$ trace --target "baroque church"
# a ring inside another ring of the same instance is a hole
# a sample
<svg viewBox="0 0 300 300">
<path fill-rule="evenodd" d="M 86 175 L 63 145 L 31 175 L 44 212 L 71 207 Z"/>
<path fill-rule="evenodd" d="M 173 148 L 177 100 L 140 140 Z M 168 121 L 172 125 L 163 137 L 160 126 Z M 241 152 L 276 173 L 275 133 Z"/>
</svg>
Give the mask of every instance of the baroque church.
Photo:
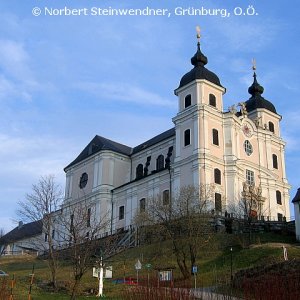
<svg viewBox="0 0 300 300">
<path fill-rule="evenodd" d="M 226 111 L 223 106 L 223 96 L 226 91 L 217 75 L 205 67 L 209 61 L 200 48 L 200 35 L 198 34 L 197 51 L 191 59 L 192 69 L 183 76 L 174 92 L 178 100 L 178 113 L 173 118 L 174 127 L 133 148 L 97 135 L 90 142 L 77 157 L 64 169 L 66 174 L 66 190 L 64 207 L 86 200 L 87 206 L 97 212 L 97 218 L 109 218 L 109 224 L 104 232 L 113 232 L 131 227 L 136 213 L 147 208 L 147 199 L 159 196 L 166 205 L 174 199 L 173 195 L 183 187 L 190 185 L 197 187 L 213 184 L 214 189 L 212 197 L 214 213 L 222 215 L 230 212 L 230 203 L 237 203 L 243 198 L 255 191 L 254 204 L 251 208 L 251 214 L 259 218 L 267 218 L 271 220 L 282 220 L 290 217 L 289 206 L 289 185 L 286 177 L 285 164 L 285 142 L 281 139 L 280 128 L 281 117 L 272 103 L 263 97 L 264 89 L 258 82 L 254 67 L 253 82 L 247 91 L 250 95 L 248 100 L 232 106 Z"/>
</svg>

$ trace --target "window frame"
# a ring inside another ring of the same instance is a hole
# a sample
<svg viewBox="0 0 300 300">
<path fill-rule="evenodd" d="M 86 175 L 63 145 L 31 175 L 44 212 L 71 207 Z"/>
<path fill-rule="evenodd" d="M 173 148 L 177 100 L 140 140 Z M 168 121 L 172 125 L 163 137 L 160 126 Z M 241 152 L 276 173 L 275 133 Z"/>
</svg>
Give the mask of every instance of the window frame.
<svg viewBox="0 0 300 300">
<path fill-rule="evenodd" d="M 275 133 L 275 126 L 273 122 L 269 121 L 268 124 L 269 131 L 272 131 L 270 132 Z"/>
<path fill-rule="evenodd" d="M 186 147 L 190 145 L 191 145 L 191 129 L 186 129 L 184 132 L 184 147 Z"/>
<path fill-rule="evenodd" d="M 216 192 L 215 193 L 214 197 L 215 211 L 218 212 L 222 212 L 222 195 L 220 193 Z"/>
<path fill-rule="evenodd" d="M 214 183 L 219 184 L 221 185 L 222 183 L 221 174 L 221 170 L 217 168 L 215 168 L 214 171 Z"/>
<path fill-rule="evenodd" d="M 245 140 L 244 143 L 244 150 L 247 156 L 251 156 L 253 152 L 253 147 L 250 141 L 249 140 Z"/>
<path fill-rule="evenodd" d="M 213 128 L 212 131 L 212 139 L 213 145 L 219 146 L 219 131 L 215 128 Z"/>
<path fill-rule="evenodd" d="M 119 220 L 124 220 L 125 216 L 125 206 L 123 205 L 121 206 L 119 206 Z"/>
<path fill-rule="evenodd" d="M 161 154 L 157 157 L 156 162 L 156 170 L 159 171 L 163 170 L 165 167 L 165 163 L 164 156 L 165 155 Z"/>
<path fill-rule="evenodd" d="M 184 101 L 184 108 L 187 108 L 191 106 L 192 104 L 192 99 L 191 94 L 189 94 L 185 96 Z"/>
<path fill-rule="evenodd" d="M 278 169 L 278 158 L 276 154 L 272 154 L 272 164 L 274 169 Z"/>
<path fill-rule="evenodd" d="M 146 210 L 146 198 L 141 198 L 139 201 L 139 209 L 140 213 L 145 212 Z"/>
<path fill-rule="evenodd" d="M 210 93 L 209 96 L 209 105 L 216 108 L 216 96 L 214 94 Z"/>
<path fill-rule="evenodd" d="M 246 170 L 246 183 L 252 186 L 256 185 L 255 184 L 255 176 L 254 171 L 247 169 Z"/>
<path fill-rule="evenodd" d="M 278 205 L 282 205 L 282 195 L 281 191 L 277 190 L 276 191 L 276 202 Z"/>
</svg>

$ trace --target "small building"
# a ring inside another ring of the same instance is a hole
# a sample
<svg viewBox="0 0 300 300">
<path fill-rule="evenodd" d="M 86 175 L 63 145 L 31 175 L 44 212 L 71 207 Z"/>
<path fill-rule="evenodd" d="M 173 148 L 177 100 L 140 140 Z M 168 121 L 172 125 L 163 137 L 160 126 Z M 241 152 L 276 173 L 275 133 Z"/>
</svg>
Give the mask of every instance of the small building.
<svg viewBox="0 0 300 300">
<path fill-rule="evenodd" d="M 293 198 L 292 202 L 294 205 L 295 223 L 296 234 L 296 238 L 299 242 L 300 240 L 300 188 L 298 188 L 297 192 L 294 198 Z"/>
<path fill-rule="evenodd" d="M 27 253 L 34 253 L 38 254 L 39 250 L 41 250 L 41 246 L 43 241 L 43 236 L 42 229 L 43 227 L 42 220 L 38 220 L 40 221 L 35 221 L 27 224 L 23 224 L 23 222 L 19 222 L 18 226 L 0 238 L 0 255 L 21 255 Z"/>
</svg>

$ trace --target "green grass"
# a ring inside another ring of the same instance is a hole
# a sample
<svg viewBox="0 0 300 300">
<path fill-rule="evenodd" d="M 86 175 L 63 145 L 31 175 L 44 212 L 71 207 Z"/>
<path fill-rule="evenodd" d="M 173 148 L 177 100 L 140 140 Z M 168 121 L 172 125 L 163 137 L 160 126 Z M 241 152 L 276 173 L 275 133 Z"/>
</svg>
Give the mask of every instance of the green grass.
<svg viewBox="0 0 300 300">
<path fill-rule="evenodd" d="M 230 279 L 231 261 L 232 254 L 232 262 L 233 272 L 246 268 L 259 265 L 283 261 L 281 244 L 291 242 L 291 238 L 278 235 L 266 234 L 260 234 L 253 237 L 257 243 L 256 245 L 247 249 L 242 248 L 240 239 L 233 235 L 221 235 L 217 236 L 218 243 L 212 247 L 208 246 L 202 247 L 197 260 L 198 269 L 197 280 L 197 286 L 209 286 L 218 284 L 218 282 L 225 282 Z M 59 293 L 46 292 L 45 287 L 50 278 L 50 274 L 47 266 L 47 262 L 34 257 L 22 256 L 24 257 L 0 257 L 0 268 L 10 274 L 9 280 L 14 273 L 16 280 L 16 284 L 14 289 L 15 299 L 27 299 L 29 288 L 29 275 L 32 271 L 33 263 L 35 267 L 35 275 L 34 284 L 32 288 L 32 295 L 34 300 L 60 300 L 69 299 L 67 292 L 63 291 Z M 166 242 L 143 246 L 130 249 L 113 257 L 105 263 L 113 266 L 113 274 L 114 278 L 131 277 L 136 277 L 136 271 L 134 265 L 139 258 L 143 266 L 139 274 L 140 279 L 147 277 L 148 271 L 144 266 L 149 263 L 153 266 L 148 274 L 153 278 L 157 277 L 154 268 L 158 266 L 172 266 L 177 267 L 174 272 L 175 279 L 179 279 L 181 275 L 176 264 L 176 260 L 172 252 L 171 242 Z M 104 284 L 104 292 L 108 299 L 119 299 L 124 286 L 119 284 L 114 284 L 107 279 Z M 72 268 L 63 261 L 58 274 L 58 280 L 61 285 L 65 284 L 69 286 L 72 279 Z M 98 280 L 92 277 L 91 271 L 84 276 L 82 283 L 82 292 L 91 289 L 97 290 Z M 292 244 L 288 248 L 288 253 L 289 259 L 300 259 L 300 248 Z M 89 296 L 80 296 L 78 300 L 87 299 L 98 299 L 95 297 Z M 231 246 L 233 250 L 231 254 L 230 250 Z"/>
</svg>

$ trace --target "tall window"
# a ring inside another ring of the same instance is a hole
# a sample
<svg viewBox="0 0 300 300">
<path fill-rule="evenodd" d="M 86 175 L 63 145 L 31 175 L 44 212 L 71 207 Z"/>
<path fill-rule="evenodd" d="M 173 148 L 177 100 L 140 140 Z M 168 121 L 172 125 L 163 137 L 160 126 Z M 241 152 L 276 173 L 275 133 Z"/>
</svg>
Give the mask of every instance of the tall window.
<svg viewBox="0 0 300 300">
<path fill-rule="evenodd" d="M 163 190 L 163 200 L 162 198 L 163 202 L 163 205 L 169 205 L 170 201 L 169 197 L 170 198 L 169 190 L 165 190 L 164 192 Z"/>
<path fill-rule="evenodd" d="M 136 167 L 136 179 L 139 179 L 143 177 L 143 166 L 144 165 L 140 164 Z"/>
<path fill-rule="evenodd" d="M 277 214 L 278 218 L 278 221 L 282 222 L 283 220 L 283 215 L 280 213 Z"/>
<path fill-rule="evenodd" d="M 191 95 L 190 94 L 185 97 L 184 106 L 186 108 L 190 106 L 191 106 Z"/>
<path fill-rule="evenodd" d="M 217 184 L 221 184 L 221 172 L 220 170 L 216 168 L 215 170 L 214 168 L 214 182 Z"/>
<path fill-rule="evenodd" d="M 184 146 L 187 146 L 191 144 L 191 134 L 190 129 L 188 129 L 184 131 Z"/>
<path fill-rule="evenodd" d="M 216 212 L 222 212 L 222 201 L 221 199 L 222 197 L 220 193 L 215 193 L 215 208 Z"/>
<path fill-rule="evenodd" d="M 124 206 L 120 206 L 119 209 L 119 220 L 120 220 L 124 219 L 125 213 L 125 207 Z"/>
<path fill-rule="evenodd" d="M 159 155 L 157 158 L 156 163 L 156 170 L 159 171 L 164 169 L 164 157 L 163 155 Z"/>
<path fill-rule="evenodd" d="M 281 205 L 282 203 L 282 201 L 281 192 L 277 190 L 276 193 L 276 198 L 277 204 Z"/>
<path fill-rule="evenodd" d="M 145 212 L 146 206 L 146 199 L 144 198 L 143 197 L 140 201 L 140 212 Z"/>
<path fill-rule="evenodd" d="M 87 227 L 90 227 L 91 225 L 90 221 L 91 215 L 91 208 L 88 208 L 87 213 Z"/>
<path fill-rule="evenodd" d="M 212 132 L 213 140 L 213 144 L 215 145 L 219 145 L 219 138 L 218 131 L 217 129 L 213 129 Z"/>
<path fill-rule="evenodd" d="M 56 238 L 55 237 L 55 229 L 53 229 L 52 232 L 52 239 Z"/>
<path fill-rule="evenodd" d="M 247 184 L 252 185 L 256 184 L 255 183 L 254 178 L 254 172 L 250 170 L 246 170 L 246 180 Z"/>
<path fill-rule="evenodd" d="M 269 121 L 268 125 L 270 126 L 268 126 L 270 131 L 274 133 L 275 132 L 274 128 L 274 124 L 270 121 Z"/>
<path fill-rule="evenodd" d="M 216 107 L 216 99 L 215 95 L 211 94 L 209 94 L 209 105 Z"/>
<path fill-rule="evenodd" d="M 278 169 L 278 164 L 277 155 L 273 154 L 272 157 L 273 164 L 273 168 Z"/>
</svg>

